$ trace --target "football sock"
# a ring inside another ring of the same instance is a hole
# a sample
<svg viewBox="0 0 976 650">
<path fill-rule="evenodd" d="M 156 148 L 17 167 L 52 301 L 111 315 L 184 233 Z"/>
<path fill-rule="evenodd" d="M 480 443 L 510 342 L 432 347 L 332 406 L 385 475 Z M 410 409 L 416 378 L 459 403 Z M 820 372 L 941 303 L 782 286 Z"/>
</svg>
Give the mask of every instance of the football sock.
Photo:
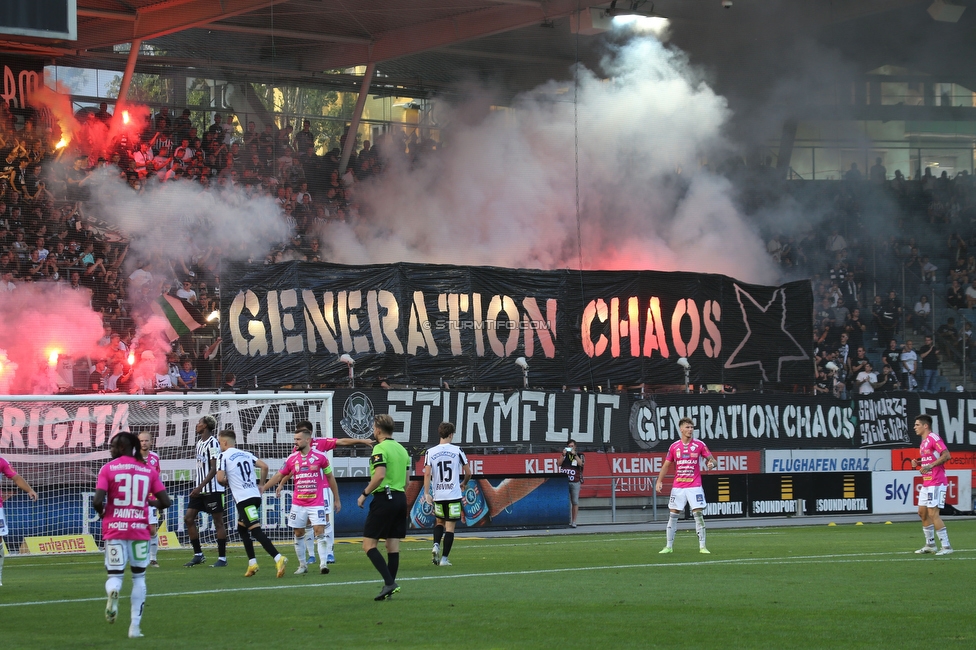
<svg viewBox="0 0 976 650">
<path fill-rule="evenodd" d="M 251 537 L 259 542 L 264 550 L 273 557 L 280 555 L 277 549 L 267 536 L 261 527 L 259 527 L 249 531 Z"/>
<path fill-rule="evenodd" d="M 697 534 L 699 539 L 700 547 L 704 548 L 706 545 L 706 531 L 703 518 L 703 512 L 695 512 L 694 516 Z"/>
<path fill-rule="evenodd" d="M 672 547 L 673 545 L 677 527 L 678 519 L 678 513 L 670 513 L 666 530 L 667 532 L 667 547 Z"/>
<path fill-rule="evenodd" d="M 120 592 L 122 588 L 123 580 L 122 575 L 112 574 L 108 576 L 105 586 L 107 596 L 113 591 Z"/>
<path fill-rule="evenodd" d="M 190 538 L 190 542 L 192 546 L 195 555 L 202 555 L 202 550 L 199 538 Z"/>
<path fill-rule="evenodd" d="M 440 544 L 442 538 L 445 531 L 444 525 L 436 525 L 433 530 L 433 542 L 436 544 Z"/>
<path fill-rule="evenodd" d="M 327 562 L 327 539 L 324 533 L 315 537 L 316 546 L 318 553 L 320 566 L 325 566 Z"/>
<path fill-rule="evenodd" d="M 454 539 L 454 532 L 445 532 L 444 536 L 443 557 L 448 557 L 451 551 Z"/>
<path fill-rule="evenodd" d="M 149 555 L 151 561 L 156 561 L 157 559 L 159 543 L 159 538 L 158 533 L 152 535 L 150 539 L 149 548 Z"/>
<path fill-rule="evenodd" d="M 4 539 L 0 538 L 0 583 L 2 583 L 2 572 L 4 559 L 3 540 Z"/>
<path fill-rule="evenodd" d="M 251 534 L 247 528 L 239 528 L 240 535 L 246 554 L 249 559 L 254 559 L 255 557 L 254 546 Z"/>
<path fill-rule="evenodd" d="M 295 537 L 295 541 L 294 545 L 296 554 L 299 562 L 303 566 L 307 564 L 306 547 L 306 541 L 304 536 L 299 537 Z"/>
<path fill-rule="evenodd" d="M 325 531 L 327 543 L 326 545 L 327 555 L 334 555 L 334 532 L 333 517 L 331 514 L 329 519 L 330 523 L 326 527 Z"/>
<path fill-rule="evenodd" d="M 935 529 L 933 524 L 929 526 L 923 526 L 923 531 L 925 536 L 925 540 L 926 546 L 935 546 Z"/>
<path fill-rule="evenodd" d="M 218 554 L 218 559 L 222 560 L 226 560 L 226 545 L 227 543 L 226 538 L 217 538 Z"/>
<path fill-rule="evenodd" d="M 399 552 L 388 552 L 388 566 L 389 572 L 395 582 L 398 571 L 400 554 Z"/>
<path fill-rule="evenodd" d="M 367 556 L 371 561 L 376 569 L 380 574 L 384 581 L 384 585 L 392 585 L 394 581 L 386 562 L 381 553 L 376 547 L 367 551 Z"/>
<path fill-rule="evenodd" d="M 950 546 L 948 537 L 947 528 L 944 527 L 936 532 L 943 548 L 949 548 Z"/>
<path fill-rule="evenodd" d="M 130 625 L 137 627 L 140 625 L 147 593 L 147 589 L 145 577 L 145 573 L 133 573 L 133 580 L 131 596 L 131 607 L 130 612 L 131 620 Z"/>
<path fill-rule="evenodd" d="M 314 540 L 313 531 L 310 527 L 306 532 L 304 538 L 305 546 L 306 550 L 309 554 L 314 555 L 315 544 Z"/>
</svg>

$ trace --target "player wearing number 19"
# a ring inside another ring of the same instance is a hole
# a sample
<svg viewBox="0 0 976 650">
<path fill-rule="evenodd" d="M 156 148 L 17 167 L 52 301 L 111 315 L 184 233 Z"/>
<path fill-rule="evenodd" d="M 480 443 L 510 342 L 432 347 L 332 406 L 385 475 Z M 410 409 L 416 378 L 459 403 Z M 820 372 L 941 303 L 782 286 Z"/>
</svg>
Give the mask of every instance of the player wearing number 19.
<svg viewBox="0 0 976 650">
<path fill-rule="evenodd" d="M 112 460 L 101 468 L 98 474 L 93 504 L 95 511 L 101 516 L 105 554 L 105 563 L 108 575 L 105 587 L 108 598 L 105 613 L 107 622 L 114 623 L 118 612 L 118 601 L 126 564 L 131 567 L 133 582 L 131 598 L 131 618 L 128 636 L 134 638 L 143 636 L 140 627 L 146 595 L 145 572 L 149 562 L 149 530 L 147 505 L 163 510 L 172 504 L 157 471 L 144 462 L 138 438 L 132 433 L 124 432 L 116 435 L 110 445 Z"/>
<path fill-rule="evenodd" d="M 238 528 L 249 562 L 245 577 L 251 577 L 259 571 L 254 549 L 253 540 L 257 540 L 274 560 L 278 579 L 284 576 L 287 558 L 280 554 L 261 528 L 261 512 L 262 502 L 260 486 L 261 477 L 268 477 L 268 465 L 250 453 L 236 448 L 236 434 L 231 430 L 224 430 L 217 434 L 221 452 L 218 458 L 217 480 L 221 484 L 230 488 L 237 505 Z"/>
<path fill-rule="evenodd" d="M 463 491 L 471 477 L 471 473 L 466 457 L 461 449 L 451 443 L 456 429 L 451 422 L 443 422 L 438 427 L 440 444 L 430 449 L 425 455 L 424 468 L 424 499 L 433 506 L 435 518 L 433 537 L 432 559 L 435 566 L 452 566 L 448 558 L 453 544 L 456 522 L 461 519 Z M 443 549 L 440 545 L 443 537 Z"/>
</svg>

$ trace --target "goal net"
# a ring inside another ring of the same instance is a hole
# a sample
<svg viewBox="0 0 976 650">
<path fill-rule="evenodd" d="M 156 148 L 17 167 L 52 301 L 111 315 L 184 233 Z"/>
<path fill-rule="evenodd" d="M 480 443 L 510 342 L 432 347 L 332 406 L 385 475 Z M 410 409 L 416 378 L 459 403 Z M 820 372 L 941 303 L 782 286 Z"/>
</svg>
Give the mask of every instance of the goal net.
<svg viewBox="0 0 976 650">
<path fill-rule="evenodd" d="M 85 541 L 101 544 L 101 524 L 92 506 L 96 477 L 101 466 L 110 459 L 109 441 L 119 431 L 150 432 L 154 438 L 154 449 L 161 459 L 161 475 L 174 504 L 164 512 L 166 530 L 173 533 L 160 542 L 171 547 L 177 540 L 185 542 L 183 518 L 195 477 L 195 425 L 203 415 L 213 415 L 218 421 L 218 430 L 233 429 L 239 446 L 268 463 L 271 472 L 278 470 L 293 448 L 294 424 L 305 419 L 313 423 L 315 437 L 333 437 L 332 392 L 254 393 L 243 395 L 219 394 L 96 395 L 76 396 L 0 396 L 0 455 L 33 486 L 39 497 L 34 503 L 6 478 L 0 478 L 8 534 L 5 539 L 9 553 L 51 550 L 86 550 Z M 291 537 L 286 521 L 291 499 L 290 482 L 279 499 L 273 492 L 264 495 L 264 528 L 275 538 Z M 201 513 L 201 542 L 214 543 L 213 522 Z M 230 535 L 236 527 L 236 509 L 228 491 L 226 523 Z"/>
</svg>

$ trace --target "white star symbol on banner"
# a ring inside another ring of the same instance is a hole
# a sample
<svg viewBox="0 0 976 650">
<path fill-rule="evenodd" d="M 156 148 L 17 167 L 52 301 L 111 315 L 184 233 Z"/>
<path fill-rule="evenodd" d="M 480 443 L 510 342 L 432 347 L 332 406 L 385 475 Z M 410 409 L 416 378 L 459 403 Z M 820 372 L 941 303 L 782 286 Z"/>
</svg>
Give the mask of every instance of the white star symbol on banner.
<svg viewBox="0 0 976 650">
<path fill-rule="evenodd" d="M 773 359 L 776 350 L 798 350 L 801 355 L 778 355 L 776 382 L 780 381 L 783 362 L 805 360 L 811 358 L 786 328 L 786 301 L 785 288 L 776 288 L 769 302 L 765 307 L 759 304 L 751 294 L 734 282 L 733 284 L 746 328 L 746 335 L 724 363 L 724 368 L 735 368 L 753 365 L 758 365 L 764 381 L 769 381 L 762 358 Z M 770 337 L 778 340 L 750 341 L 753 333 L 748 312 L 753 308 L 764 314 L 777 309 L 781 310 L 778 329 L 769 331 Z M 746 358 L 754 357 L 754 360 L 737 361 L 737 358 L 748 344 L 749 348 L 741 355 Z"/>
</svg>

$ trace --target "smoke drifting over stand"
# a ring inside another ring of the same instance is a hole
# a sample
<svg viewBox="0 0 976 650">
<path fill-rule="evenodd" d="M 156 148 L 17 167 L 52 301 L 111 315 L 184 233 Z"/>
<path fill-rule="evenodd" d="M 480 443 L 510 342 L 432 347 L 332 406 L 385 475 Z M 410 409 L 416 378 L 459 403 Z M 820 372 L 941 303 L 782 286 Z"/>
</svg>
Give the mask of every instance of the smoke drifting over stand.
<svg viewBox="0 0 976 650">
<path fill-rule="evenodd" d="M 703 161 L 730 151 L 722 132 L 730 116 L 725 100 L 700 79 L 681 52 L 666 48 L 655 39 L 643 37 L 613 48 L 601 64 L 606 78 L 582 68 L 578 70 L 578 94 L 571 84 L 552 82 L 518 98 L 516 112 L 490 111 L 481 122 L 447 129 L 444 147 L 410 167 L 393 158 L 382 175 L 359 190 L 364 218 L 355 224 L 331 223 L 320 232 L 334 261 L 353 264 L 405 261 L 551 268 L 579 268 L 575 160 L 579 159 L 580 229 L 583 268 L 680 270 L 723 273 L 751 282 L 774 282 L 779 276 L 760 239 L 735 207 L 733 189 L 727 180 L 701 167 Z M 578 148 L 574 126 L 578 117 Z"/>
</svg>

